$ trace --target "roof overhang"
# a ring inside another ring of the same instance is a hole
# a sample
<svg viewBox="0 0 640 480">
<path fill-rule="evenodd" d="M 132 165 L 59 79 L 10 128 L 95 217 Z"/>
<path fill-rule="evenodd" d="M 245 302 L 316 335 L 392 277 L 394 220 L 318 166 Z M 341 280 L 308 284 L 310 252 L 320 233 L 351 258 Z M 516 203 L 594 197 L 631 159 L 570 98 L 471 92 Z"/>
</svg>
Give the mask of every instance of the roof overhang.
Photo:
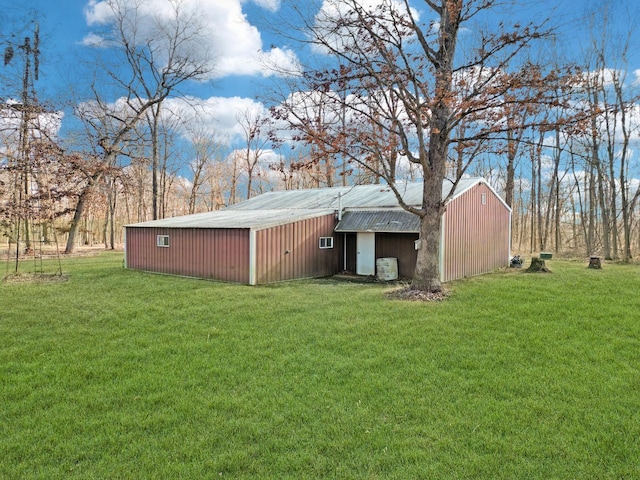
<svg viewBox="0 0 640 480">
<path fill-rule="evenodd" d="M 289 210 L 223 210 L 162 219 L 127 225 L 126 228 L 179 228 L 212 229 L 216 228 L 260 230 L 286 224 L 336 213 L 333 209 L 291 209 Z"/>
<path fill-rule="evenodd" d="M 342 218 L 336 227 L 335 231 L 340 233 L 357 232 L 400 233 L 419 233 L 420 229 L 420 218 L 414 214 L 402 209 L 382 209 L 378 210 L 347 210 L 342 214 Z"/>
</svg>

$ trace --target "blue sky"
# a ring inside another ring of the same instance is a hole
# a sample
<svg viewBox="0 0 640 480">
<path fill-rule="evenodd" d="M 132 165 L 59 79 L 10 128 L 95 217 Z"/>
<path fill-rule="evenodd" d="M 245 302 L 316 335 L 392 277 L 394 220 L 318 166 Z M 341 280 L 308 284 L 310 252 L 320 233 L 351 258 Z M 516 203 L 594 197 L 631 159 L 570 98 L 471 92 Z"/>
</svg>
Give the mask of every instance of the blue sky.
<svg viewBox="0 0 640 480">
<path fill-rule="evenodd" d="M 238 132 L 234 112 L 241 110 L 259 110 L 264 107 L 260 94 L 264 92 L 268 83 L 280 81 L 278 76 L 270 73 L 256 60 L 256 56 L 286 62 L 298 59 L 304 60 L 302 51 L 284 37 L 275 35 L 261 26 L 286 20 L 286 10 L 281 0 L 182 0 L 189 4 L 198 1 L 204 6 L 206 14 L 202 17 L 212 34 L 210 47 L 218 56 L 217 75 L 208 82 L 189 85 L 187 92 L 199 98 L 208 105 L 211 115 L 217 117 L 212 127 L 231 135 Z M 104 18 L 104 10 L 101 0 L 25 0 L 18 4 L 13 0 L 0 0 L 0 16 L 2 40 L 7 40 L 14 31 L 20 37 L 29 31 L 28 20 L 35 11 L 40 24 L 42 41 L 42 65 L 41 78 L 37 88 L 42 97 L 62 105 L 67 98 L 70 87 L 80 90 L 82 81 L 77 72 L 79 61 L 96 50 L 88 44 L 87 39 Z M 600 0 L 525 0 L 507 7 L 525 20 L 535 20 L 549 15 L 561 31 L 560 43 L 566 55 L 576 57 L 590 40 L 584 25 L 586 9 L 597 4 Z M 630 28 L 624 23 L 639 16 L 640 0 L 616 0 L 615 14 L 620 21 L 612 28 L 622 34 Z M 640 72 L 639 56 L 640 45 L 636 35 L 635 46 L 630 49 L 629 70 Z M 168 0 L 146 0 L 157 9 Z M 421 1 L 415 0 L 413 4 L 420 9 Z M 298 4 L 308 6 L 311 2 L 302 1 Z"/>
<path fill-rule="evenodd" d="M 206 47 L 217 53 L 216 75 L 204 82 L 192 82 L 183 88 L 183 92 L 217 105 L 222 111 L 219 128 L 225 131 L 233 131 L 231 110 L 260 109 L 262 104 L 255 100 L 265 83 L 276 78 L 259 62 L 277 58 L 280 64 L 296 57 L 288 47 L 275 46 L 276 40 L 267 32 L 258 30 L 255 24 L 279 14 L 278 0 L 207 0 L 199 2 L 204 5 L 203 27 L 219 35 L 211 35 L 211 45 Z M 40 26 L 41 49 L 41 62 L 40 79 L 36 87 L 40 100 L 52 102 L 55 108 L 64 108 L 62 104 L 73 88 L 75 97 L 81 99 L 83 94 L 88 94 L 82 86 L 87 83 L 80 74 L 80 63 L 97 52 L 88 42 L 93 32 L 101 27 L 105 10 L 102 0 L 26 0 L 26 3 L 16 4 L 14 0 L 0 0 L 0 24 L 4 25 L 0 33 L 4 43 L 11 42 L 15 45 L 19 44 L 26 35 L 33 36 L 33 27 L 30 20 L 36 17 Z M 168 0 L 147 0 L 152 11 Z M 12 93 L 0 92 L 0 97 L 10 97 Z M 184 0 L 185 4 L 194 4 L 199 0 Z"/>
</svg>

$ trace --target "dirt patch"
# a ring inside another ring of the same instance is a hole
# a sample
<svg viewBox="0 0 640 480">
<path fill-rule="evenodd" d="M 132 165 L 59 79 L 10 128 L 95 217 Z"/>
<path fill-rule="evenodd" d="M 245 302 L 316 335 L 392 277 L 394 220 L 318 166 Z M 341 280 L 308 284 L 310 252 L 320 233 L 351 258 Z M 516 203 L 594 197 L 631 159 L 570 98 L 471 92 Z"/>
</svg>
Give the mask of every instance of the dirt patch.
<svg viewBox="0 0 640 480">
<path fill-rule="evenodd" d="M 2 281 L 3 283 L 12 284 L 26 283 L 37 284 L 48 284 L 59 283 L 68 281 L 69 277 L 68 275 L 60 274 L 47 274 L 19 273 L 17 274 L 11 274 L 4 277 Z"/>
<path fill-rule="evenodd" d="M 71 254 L 64 253 L 64 248 L 60 247 L 59 251 L 50 246 L 36 249 L 28 252 L 22 251 L 19 252 L 19 259 L 35 259 L 70 258 L 92 256 L 96 256 L 103 252 L 111 252 L 113 251 L 124 252 L 124 248 L 120 247 L 113 249 L 107 249 L 103 246 L 94 245 L 92 246 L 77 246 Z M 10 249 L 0 247 L 0 258 L 6 258 L 15 259 L 16 254 L 14 246 Z"/>
<path fill-rule="evenodd" d="M 415 301 L 432 302 L 437 302 L 445 300 L 449 296 L 449 292 L 443 289 L 441 292 L 429 292 L 412 289 L 411 286 L 405 286 L 388 292 L 384 295 L 389 299 Z"/>
</svg>

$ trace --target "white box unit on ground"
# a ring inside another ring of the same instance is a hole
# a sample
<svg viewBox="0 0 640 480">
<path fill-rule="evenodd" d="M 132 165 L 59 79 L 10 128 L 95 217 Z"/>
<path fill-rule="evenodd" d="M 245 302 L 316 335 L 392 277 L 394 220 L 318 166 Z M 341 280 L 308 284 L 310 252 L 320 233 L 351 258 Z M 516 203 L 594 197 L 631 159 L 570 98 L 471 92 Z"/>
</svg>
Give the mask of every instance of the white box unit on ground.
<svg viewBox="0 0 640 480">
<path fill-rule="evenodd" d="M 386 281 L 398 279 L 398 269 L 397 258 L 391 257 L 386 257 L 384 258 L 378 258 L 376 262 L 376 273 L 378 280 Z"/>
</svg>

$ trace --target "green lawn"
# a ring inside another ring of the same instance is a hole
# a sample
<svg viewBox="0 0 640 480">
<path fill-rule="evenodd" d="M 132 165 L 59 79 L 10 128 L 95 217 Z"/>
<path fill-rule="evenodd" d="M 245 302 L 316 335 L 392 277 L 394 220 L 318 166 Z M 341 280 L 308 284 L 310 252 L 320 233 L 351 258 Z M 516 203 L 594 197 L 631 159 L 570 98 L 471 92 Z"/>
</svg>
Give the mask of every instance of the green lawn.
<svg viewBox="0 0 640 480">
<path fill-rule="evenodd" d="M 640 267 L 608 264 L 600 271 L 586 269 L 586 262 L 547 261 L 552 274 L 528 274 L 519 270 L 478 277 L 449 285 L 452 295 L 442 303 L 399 302 L 384 298 L 385 285 L 345 283 L 327 279 L 251 287 L 141 273 L 122 269 L 122 254 L 104 254 L 94 257 L 62 260 L 68 282 L 50 284 L 0 283 L 0 479 L 182 479 L 223 478 L 270 479 L 453 479 L 640 479 Z M 53 272 L 57 265 L 44 263 Z"/>
</svg>

